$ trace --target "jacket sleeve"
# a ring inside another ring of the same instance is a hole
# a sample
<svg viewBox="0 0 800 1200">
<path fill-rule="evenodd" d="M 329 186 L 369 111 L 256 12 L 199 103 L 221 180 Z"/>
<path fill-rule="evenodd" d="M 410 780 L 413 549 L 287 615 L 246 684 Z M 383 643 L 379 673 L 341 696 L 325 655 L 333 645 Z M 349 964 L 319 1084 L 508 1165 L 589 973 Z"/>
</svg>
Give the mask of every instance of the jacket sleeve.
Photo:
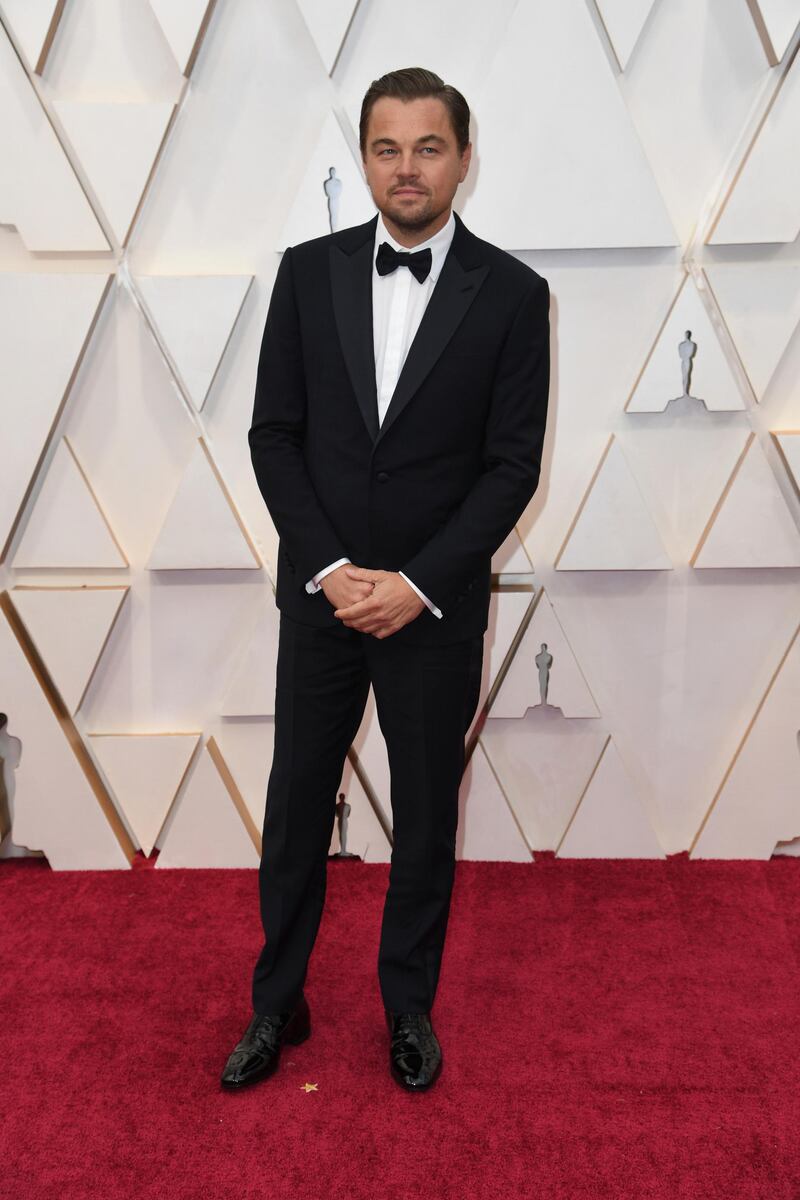
<svg viewBox="0 0 800 1200">
<path fill-rule="evenodd" d="M 291 247 L 283 253 L 274 283 L 260 349 L 253 413 L 248 438 L 254 472 L 260 490 L 285 550 L 296 573 L 299 587 L 333 560 L 348 557 L 347 551 L 323 509 L 308 473 L 303 452 L 306 418 L 306 388 L 299 321 L 296 303 Z"/>
<path fill-rule="evenodd" d="M 521 516 L 538 485 L 547 416 L 550 374 L 549 284 L 538 274 L 519 307 L 500 353 L 486 424 L 483 454 L 483 471 L 448 519 L 402 568 L 445 613 L 452 611 Z"/>
</svg>

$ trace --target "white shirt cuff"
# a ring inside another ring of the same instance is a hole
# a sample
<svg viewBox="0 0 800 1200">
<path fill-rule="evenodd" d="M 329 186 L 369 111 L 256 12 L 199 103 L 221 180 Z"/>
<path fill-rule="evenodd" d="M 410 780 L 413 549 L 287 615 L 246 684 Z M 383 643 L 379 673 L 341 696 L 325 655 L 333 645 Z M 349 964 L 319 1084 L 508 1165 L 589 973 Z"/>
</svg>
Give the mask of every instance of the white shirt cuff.
<svg viewBox="0 0 800 1200">
<path fill-rule="evenodd" d="M 434 605 L 414 583 L 401 571 L 399 573 L 423 601 L 427 607 L 436 617 L 441 619 L 443 615 L 440 609 Z"/>
<path fill-rule="evenodd" d="M 339 566 L 351 562 L 348 558 L 344 557 L 332 563 L 316 574 L 306 584 L 306 591 L 312 594 L 317 592 L 320 588 L 321 580 L 329 573 Z"/>
</svg>

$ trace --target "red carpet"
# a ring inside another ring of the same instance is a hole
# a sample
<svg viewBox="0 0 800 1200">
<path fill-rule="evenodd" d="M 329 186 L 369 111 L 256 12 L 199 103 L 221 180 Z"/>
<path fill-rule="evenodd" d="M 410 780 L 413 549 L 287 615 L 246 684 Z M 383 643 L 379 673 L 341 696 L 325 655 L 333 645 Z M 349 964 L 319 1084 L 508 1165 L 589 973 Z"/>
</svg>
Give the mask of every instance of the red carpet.
<svg viewBox="0 0 800 1200">
<path fill-rule="evenodd" d="M 407 1200 L 670 1198 L 795 1200 L 800 1194 L 798 1035 L 800 1028 L 800 861 L 783 857 L 764 863 L 559 861 L 548 855 L 529 865 L 459 863 L 439 992 L 433 1016 L 445 1059 L 440 1081 L 427 1095 L 408 1095 L 388 1076 L 386 1032 L 375 970 L 379 924 L 388 866 L 331 863 L 327 904 L 307 983 L 314 1032 L 300 1048 L 285 1048 L 278 1075 L 239 1095 L 219 1091 L 218 1074 L 249 1019 L 250 971 L 260 943 L 256 871 L 132 871 L 128 873 L 52 873 L 42 860 L 0 863 L 3 1074 L 0 1195 L 16 1198 L 259 1198 Z"/>
</svg>

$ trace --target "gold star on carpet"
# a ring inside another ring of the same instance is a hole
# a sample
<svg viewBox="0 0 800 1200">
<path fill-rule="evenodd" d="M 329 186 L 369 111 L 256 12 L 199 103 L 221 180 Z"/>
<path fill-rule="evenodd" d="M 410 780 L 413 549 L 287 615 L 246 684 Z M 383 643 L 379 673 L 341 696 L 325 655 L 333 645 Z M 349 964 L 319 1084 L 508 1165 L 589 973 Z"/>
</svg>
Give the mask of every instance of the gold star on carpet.
<svg viewBox="0 0 800 1200">
<path fill-rule="evenodd" d="M 308 1093 L 312 1091 L 318 1091 L 318 1085 L 315 1083 L 308 1083 L 308 1082 L 301 1085 L 301 1089 Z"/>
</svg>

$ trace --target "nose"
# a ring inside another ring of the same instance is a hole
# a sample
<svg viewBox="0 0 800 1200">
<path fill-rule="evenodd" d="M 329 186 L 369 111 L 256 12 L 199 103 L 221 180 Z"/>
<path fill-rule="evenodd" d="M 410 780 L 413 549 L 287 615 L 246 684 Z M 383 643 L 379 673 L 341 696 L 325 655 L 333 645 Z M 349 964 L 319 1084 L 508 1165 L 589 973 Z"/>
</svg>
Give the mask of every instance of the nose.
<svg viewBox="0 0 800 1200">
<path fill-rule="evenodd" d="M 411 184 L 419 177 L 419 169 L 410 152 L 409 154 L 395 160 L 396 166 L 396 175 L 400 183 L 407 183 Z"/>
</svg>

